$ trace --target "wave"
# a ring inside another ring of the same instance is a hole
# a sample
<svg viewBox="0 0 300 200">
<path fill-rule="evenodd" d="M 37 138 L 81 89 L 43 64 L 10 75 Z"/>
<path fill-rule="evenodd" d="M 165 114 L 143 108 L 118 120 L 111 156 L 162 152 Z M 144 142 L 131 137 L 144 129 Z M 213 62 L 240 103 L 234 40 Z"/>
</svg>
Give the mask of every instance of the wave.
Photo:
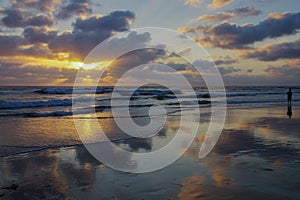
<svg viewBox="0 0 300 200">
<path fill-rule="evenodd" d="M 47 94 L 72 94 L 73 92 L 73 88 L 45 88 L 35 91 L 36 93 Z"/>
<path fill-rule="evenodd" d="M 10 148 L 17 148 L 21 150 L 17 151 L 13 151 L 9 153 L 1 153 L 1 150 L 0 153 L 0 158 L 11 156 L 25 154 L 40 151 L 52 149 L 68 148 L 73 147 L 80 146 L 84 145 L 81 143 L 75 143 L 77 144 L 63 145 L 56 145 L 38 146 L 0 146 L 0 147 L 9 149 Z"/>
<path fill-rule="evenodd" d="M 69 94 L 73 94 L 73 89 L 74 88 L 44 88 L 42 89 L 34 91 L 37 93 L 44 94 L 53 94 L 62 95 Z M 93 93 L 99 94 L 110 93 L 112 90 L 112 88 L 108 87 L 98 87 L 95 92 L 94 88 L 76 88 L 76 90 L 74 92 L 76 94 L 95 94 Z"/>
<path fill-rule="evenodd" d="M 227 101 L 227 104 L 249 104 L 253 103 L 251 104 L 267 103 L 283 103 L 288 102 L 284 99 L 273 99 L 271 100 L 235 100 Z M 300 102 L 300 99 L 294 99 L 293 102 Z"/>
<path fill-rule="evenodd" d="M 236 93 L 226 94 L 227 97 L 231 97 L 246 96 L 256 96 L 269 95 L 267 96 L 272 95 L 286 95 L 286 93 L 282 92 L 259 92 L 257 93 Z"/>
<path fill-rule="evenodd" d="M 85 145 L 90 145 L 97 144 L 105 142 L 116 142 L 124 140 L 126 140 L 134 138 L 135 137 L 129 136 L 126 136 L 122 137 L 116 138 L 109 140 L 103 140 L 95 142 L 87 143 L 83 144 L 83 143 L 77 141 L 72 144 L 51 145 L 39 146 L 25 146 L 19 145 L 21 146 L 15 145 L 1 145 L 0 148 L 6 148 L 7 150 L 11 149 L 15 149 L 16 148 L 21 150 L 16 151 L 12 151 L 8 153 L 2 153 L 0 150 L 0 158 L 1 158 L 18 155 L 26 154 L 34 152 L 45 151 L 43 150 L 58 149 L 71 148 L 82 147 Z"/>
<path fill-rule="evenodd" d="M 73 111 L 63 111 L 65 110 L 60 111 L 46 112 L 36 112 L 26 113 L 7 115 L 3 115 L 6 116 L 16 116 L 35 117 L 42 117 L 40 118 L 47 117 L 62 117 L 75 115 L 88 114 L 95 112 L 93 111 L 100 112 L 104 112 L 105 110 L 109 110 L 112 108 L 111 105 L 99 105 L 92 108 L 83 108 Z M 163 104 L 161 105 L 164 106 L 168 106 L 169 109 L 174 108 L 171 106 L 176 106 L 179 108 L 190 108 L 187 106 L 194 105 L 209 105 L 212 103 L 209 101 L 203 100 L 205 101 L 183 101 L 179 103 L 180 102 L 171 102 Z M 129 108 L 136 108 L 136 109 L 140 108 L 144 108 L 148 107 L 155 106 L 155 104 L 131 104 L 130 103 Z M 125 108 L 129 106 L 127 105 L 121 105 L 117 106 L 114 106 L 114 108 Z M 134 117 L 144 117 L 144 115 L 140 116 L 140 115 Z"/>
<path fill-rule="evenodd" d="M 194 97 L 206 99 L 212 98 L 223 97 L 224 95 L 216 93 L 200 93 L 202 94 L 190 95 L 183 95 L 177 96 L 179 98 L 192 98 Z M 233 93 L 231 94 L 226 94 L 227 99 L 229 97 L 249 96 L 256 96 L 259 94 L 255 93 Z M 177 97 L 176 96 L 173 96 L 169 95 L 165 97 L 168 98 L 176 98 Z"/>
<path fill-rule="evenodd" d="M 45 107 L 62 106 L 71 106 L 72 104 L 72 100 L 70 99 L 64 99 L 60 100 L 54 99 L 55 100 L 41 101 L 23 102 L 14 102 L 0 101 L 0 109 L 11 109 L 28 108 Z"/>
<path fill-rule="evenodd" d="M 158 100 L 164 99 L 185 98 L 190 98 L 194 96 L 186 94 L 188 95 L 181 94 L 182 91 L 178 90 L 174 91 L 170 90 L 153 88 L 154 89 L 142 89 L 144 88 L 135 90 L 132 94 L 131 89 L 125 90 L 119 90 L 117 88 L 115 92 L 117 92 L 124 96 L 131 94 L 132 98 L 141 98 L 145 97 L 150 98 L 154 97 L 160 99 Z M 97 87 L 95 92 L 95 88 L 89 87 L 76 88 L 76 92 L 70 87 L 56 87 L 54 88 L 44 88 L 34 91 L 37 93 L 51 95 L 62 95 L 73 94 L 73 92 L 77 94 L 99 94 L 112 93 L 114 89 L 113 87 Z M 226 96 L 227 98 L 245 96 L 245 97 L 250 96 L 274 95 L 284 95 L 287 93 L 276 91 L 261 91 L 261 90 L 254 92 L 236 91 L 232 91 L 228 90 Z M 196 94 L 196 98 L 215 98 L 223 96 L 223 95 L 217 93 L 211 92 L 203 92 Z"/>
<path fill-rule="evenodd" d="M 66 111 L 53 111 L 55 112 L 51 112 L 37 113 L 38 112 L 31 113 L 27 113 L 26 116 L 31 117 L 58 117 L 69 116 L 73 115 L 73 112 L 69 111 L 70 112 Z"/>
<path fill-rule="evenodd" d="M 226 96 L 227 98 L 232 97 L 249 97 L 253 96 L 270 95 L 283 95 L 281 94 L 285 95 L 285 93 L 277 92 L 255 92 L 253 93 L 226 93 Z M 224 96 L 216 93 L 205 93 L 203 94 L 198 94 L 197 97 L 200 98 L 214 98 Z"/>
</svg>

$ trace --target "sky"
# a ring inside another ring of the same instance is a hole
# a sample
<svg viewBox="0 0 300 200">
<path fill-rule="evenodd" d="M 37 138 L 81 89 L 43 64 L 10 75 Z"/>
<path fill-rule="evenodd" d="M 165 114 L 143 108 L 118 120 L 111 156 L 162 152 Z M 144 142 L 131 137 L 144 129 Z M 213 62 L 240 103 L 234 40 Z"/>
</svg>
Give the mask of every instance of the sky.
<svg viewBox="0 0 300 200">
<path fill-rule="evenodd" d="M 145 49 L 129 53 L 112 62 L 109 55 L 110 51 L 105 52 L 98 61 L 96 65 L 89 63 L 90 68 L 83 64 L 86 57 L 98 44 L 121 33 L 143 27 L 159 27 L 175 30 L 189 37 L 203 47 L 211 57 L 222 75 L 225 85 L 253 85 L 300 86 L 300 21 L 300 0 L 188 0 L 44 0 L 0 0 L 0 85 L 52 85 L 56 86 L 73 85 L 78 69 L 88 71 L 89 79 L 95 70 L 104 70 L 102 85 L 113 85 L 119 77 L 128 70 L 136 66 L 149 63 L 160 63 L 170 66 L 186 76 L 197 86 L 195 71 L 191 70 L 191 65 L 201 63 L 204 67 L 212 65 L 212 60 L 206 61 L 200 58 L 193 63 L 189 63 L 185 60 L 163 49 L 165 44 L 159 44 L 161 49 Z M 134 45 L 147 47 L 151 39 L 151 34 L 133 31 L 124 38 L 114 38 L 115 48 L 122 48 L 127 45 Z M 153 70 L 158 74 L 168 76 L 164 70 Z M 188 54 L 190 50 L 188 45 L 181 51 Z"/>
</svg>

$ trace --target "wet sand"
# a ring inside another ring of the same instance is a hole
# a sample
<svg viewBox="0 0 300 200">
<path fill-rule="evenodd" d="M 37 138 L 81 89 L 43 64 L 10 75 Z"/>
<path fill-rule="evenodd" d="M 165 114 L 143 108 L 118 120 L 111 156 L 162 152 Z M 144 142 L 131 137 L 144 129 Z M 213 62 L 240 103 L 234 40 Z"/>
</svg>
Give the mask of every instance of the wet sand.
<svg viewBox="0 0 300 200">
<path fill-rule="evenodd" d="M 0 158 L 0 198 L 7 199 L 140 199 L 300 199 L 299 189 L 300 179 L 300 109 L 293 106 L 293 115 L 290 120 L 286 115 L 286 107 L 276 107 L 274 108 L 229 109 L 224 130 L 216 147 L 207 157 L 201 160 L 197 156 L 203 136 L 199 136 L 187 152 L 178 160 L 168 167 L 155 172 L 144 174 L 133 174 L 116 171 L 105 166 L 91 156 L 82 145 L 64 148 L 49 149 Z M 157 138 L 150 140 L 122 140 L 117 143 L 138 152 L 148 152 L 159 143 Z"/>
</svg>

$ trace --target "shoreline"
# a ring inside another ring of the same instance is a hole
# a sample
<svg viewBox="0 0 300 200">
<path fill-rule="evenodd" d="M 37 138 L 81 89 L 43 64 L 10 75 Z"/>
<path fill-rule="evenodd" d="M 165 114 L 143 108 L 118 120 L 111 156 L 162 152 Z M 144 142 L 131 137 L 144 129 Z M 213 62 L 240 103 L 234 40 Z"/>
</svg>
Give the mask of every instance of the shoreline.
<svg viewBox="0 0 300 200">
<path fill-rule="evenodd" d="M 288 119 L 285 112 L 285 107 L 269 108 L 237 109 L 230 109 L 223 132 L 217 145 L 207 157 L 201 160 L 197 157 L 202 138 L 199 136 L 181 158 L 168 167 L 155 172 L 144 174 L 132 174 L 116 171 L 107 167 L 96 160 L 80 145 L 48 149 L 4 157 L 0 158 L 0 198 L 11 199 L 19 198 L 26 199 L 58 199 L 62 198 L 77 199 L 87 198 L 92 199 L 104 198 L 109 199 L 149 199 L 158 198 L 181 199 L 220 199 L 224 198 L 235 199 L 245 198 L 286 199 L 296 199 L 300 195 L 297 189 L 300 178 L 299 170 L 300 164 L 300 138 L 298 132 L 300 124 L 298 123 L 300 118 L 299 107 L 295 105 L 295 112 L 292 119 Z M 148 145 L 155 145 L 158 139 L 153 139 L 151 143 L 143 141 L 128 141 L 128 139 L 121 139 L 119 145 L 123 144 L 137 152 L 147 152 Z"/>
<path fill-rule="evenodd" d="M 69 144 L 56 145 L 36 146 L 32 146 L 12 145 L 0 145 L 0 151 L 1 153 L 1 148 L 7 148 L 24 149 L 21 151 L 4 154 L 0 154 L 0 159 L 8 157 L 22 154 L 26 154 L 32 152 L 41 151 L 51 149 L 58 149 L 71 147 L 82 146 L 85 144 L 81 143 Z M 248 110 L 267 109 L 271 109 L 281 110 L 283 115 L 287 106 L 285 107 L 277 103 L 272 104 L 274 105 L 267 104 L 269 105 L 267 106 L 262 105 L 262 107 L 257 105 L 258 107 L 249 107 L 250 103 L 248 106 L 243 105 L 239 106 L 234 104 L 231 104 L 227 106 L 227 112 L 229 112 L 239 110 Z M 109 141 L 116 142 L 129 139 L 134 139 L 134 137 L 127 137 L 123 138 L 116 138 Z M 300 106 L 293 102 L 292 107 L 293 111 L 300 111 Z M 101 117 L 97 119 L 112 119 L 112 117 L 101 118 Z M 51 117 L 54 119 L 59 119 L 64 117 Z M 168 116 L 176 116 L 173 112 Z M 300 112 L 296 112 L 297 116 L 296 117 L 300 116 Z M 210 109 L 208 108 L 200 108 L 200 110 L 203 109 Z M 293 117 L 290 119 L 288 120 L 293 120 Z M 25 149 L 30 149 L 28 150 L 23 150 Z M 102 142 L 106 142 L 104 141 L 99 141 Z M 204 114 L 205 116 L 205 113 L 201 113 Z"/>
</svg>

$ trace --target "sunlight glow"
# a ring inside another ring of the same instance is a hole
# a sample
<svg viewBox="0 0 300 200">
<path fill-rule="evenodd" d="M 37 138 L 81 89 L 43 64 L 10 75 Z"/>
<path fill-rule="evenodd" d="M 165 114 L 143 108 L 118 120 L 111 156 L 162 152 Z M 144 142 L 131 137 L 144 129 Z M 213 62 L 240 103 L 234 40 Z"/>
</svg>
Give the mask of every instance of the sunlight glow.
<svg viewBox="0 0 300 200">
<path fill-rule="evenodd" d="M 103 69 L 109 65 L 110 63 L 111 62 L 103 61 L 105 62 L 89 63 L 89 64 L 81 62 L 70 62 L 70 63 L 72 66 L 73 67 L 77 69 L 81 68 L 86 69 L 93 69 L 97 68 L 99 69 Z"/>
</svg>

